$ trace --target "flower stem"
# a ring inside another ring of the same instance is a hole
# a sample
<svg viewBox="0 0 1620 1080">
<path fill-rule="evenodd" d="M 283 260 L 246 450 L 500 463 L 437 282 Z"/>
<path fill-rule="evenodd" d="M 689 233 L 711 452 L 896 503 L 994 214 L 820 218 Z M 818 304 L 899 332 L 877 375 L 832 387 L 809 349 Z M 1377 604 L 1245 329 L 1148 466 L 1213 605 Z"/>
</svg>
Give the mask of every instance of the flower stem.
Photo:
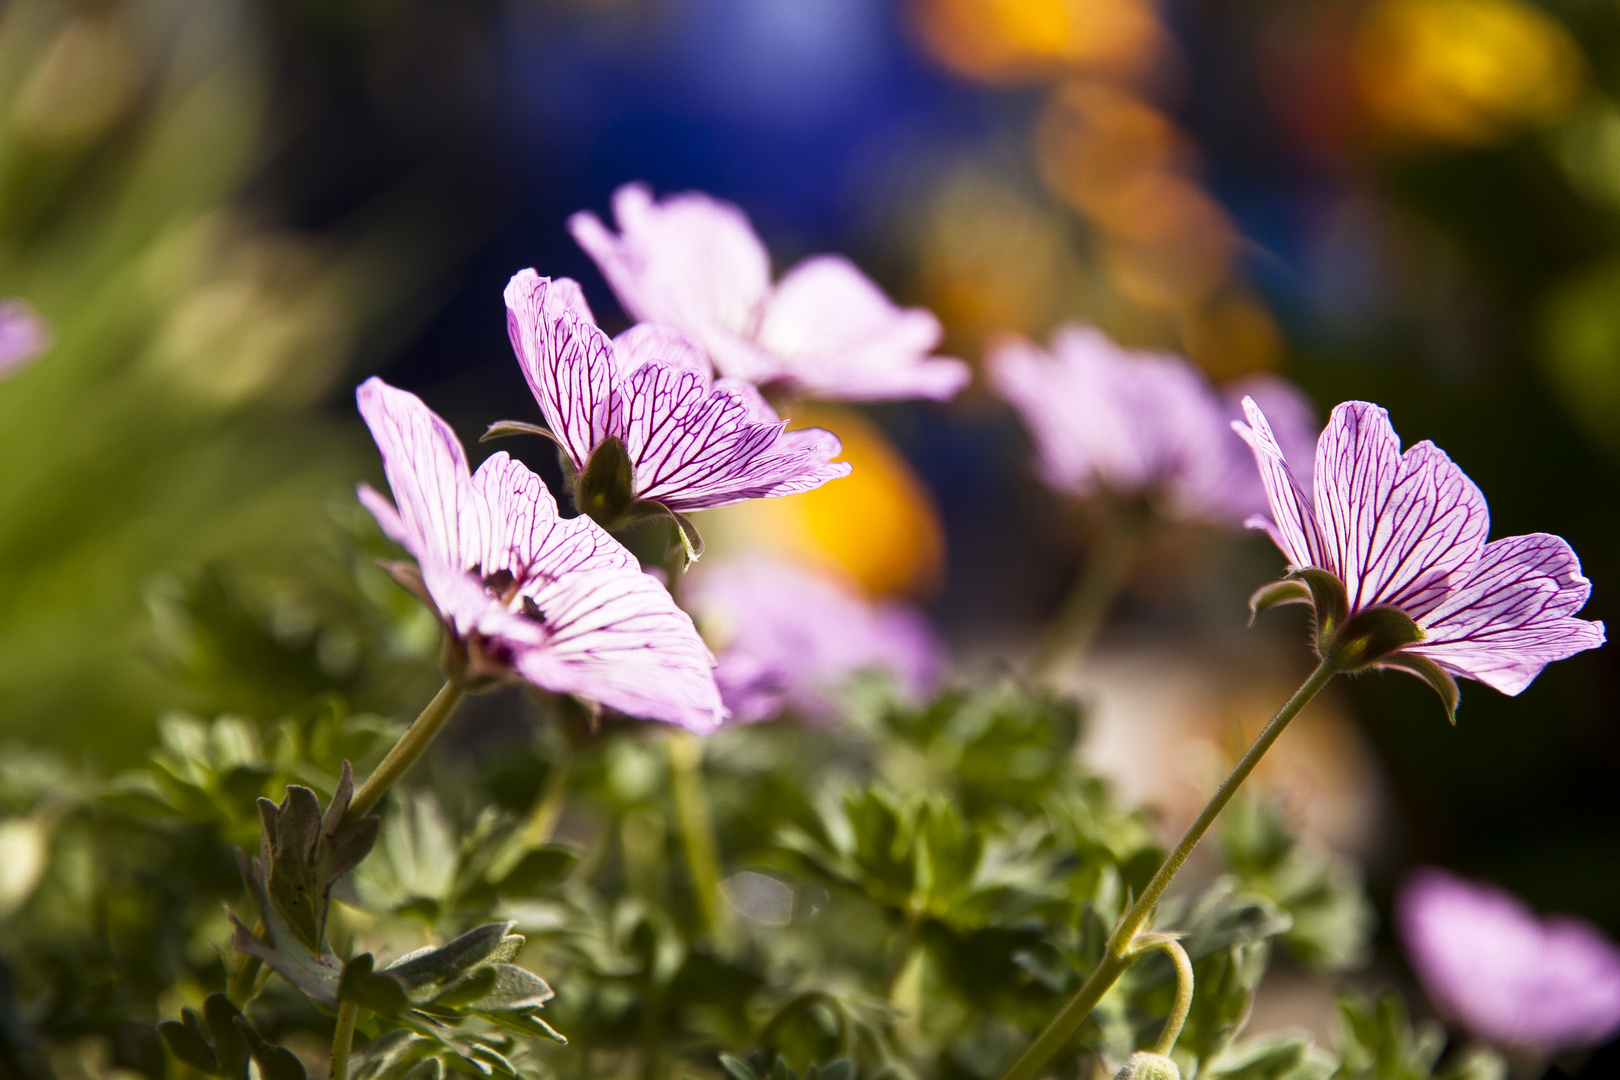
<svg viewBox="0 0 1620 1080">
<path fill-rule="evenodd" d="M 444 685 L 356 792 L 344 817 L 345 825 L 365 816 L 422 755 L 443 727 L 464 693 L 464 687 L 453 678 Z"/>
<path fill-rule="evenodd" d="M 1112 605 L 1127 582 L 1141 544 L 1143 527 L 1133 520 L 1127 520 L 1128 511 L 1116 510 L 1111 516 L 1094 548 L 1090 553 L 1072 590 L 1046 630 L 1031 668 L 1031 675 L 1037 682 L 1049 682 L 1067 662 L 1086 652 L 1100 630 Z"/>
<path fill-rule="evenodd" d="M 352 1002 L 342 1002 L 339 1007 L 330 1063 L 329 1080 L 347 1080 L 349 1060 L 351 1053 L 358 1011 L 358 1005 Z"/>
<path fill-rule="evenodd" d="M 1179 841 L 1111 935 L 1103 959 L 1073 997 L 1005 1073 L 1000 1080 L 1034 1080 L 1049 1060 L 1067 1041 L 1135 958 L 1132 946 L 1160 898 L 1211 825 L 1277 738 L 1296 716 L 1337 672 L 1335 665 L 1324 659 L 1254 741 Z"/>
<path fill-rule="evenodd" d="M 668 752 L 670 757 L 672 794 L 686 859 L 704 928 L 717 944 L 724 945 L 729 942 L 731 928 L 727 910 L 721 902 L 719 887 L 721 868 L 708 799 L 701 771 L 703 743 L 696 735 L 678 730 L 668 740 Z"/>
<path fill-rule="evenodd" d="M 1137 938 L 1132 948 L 1131 960 L 1155 949 L 1165 952 L 1174 965 L 1176 974 L 1176 990 L 1171 1010 L 1152 1052 L 1167 1057 L 1176 1044 L 1190 1011 L 1194 989 L 1194 975 L 1190 959 L 1175 936 L 1166 934 L 1144 934 Z"/>
</svg>

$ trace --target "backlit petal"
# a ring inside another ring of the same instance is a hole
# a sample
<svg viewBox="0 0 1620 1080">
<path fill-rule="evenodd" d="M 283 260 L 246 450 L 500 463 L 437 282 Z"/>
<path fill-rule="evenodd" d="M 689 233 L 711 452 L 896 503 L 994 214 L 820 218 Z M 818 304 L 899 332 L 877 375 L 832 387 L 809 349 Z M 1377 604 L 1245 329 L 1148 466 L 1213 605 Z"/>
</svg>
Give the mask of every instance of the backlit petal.
<svg viewBox="0 0 1620 1080">
<path fill-rule="evenodd" d="M 1232 427 L 1249 445 L 1253 453 L 1272 513 L 1271 520 L 1252 518 L 1245 524 L 1264 527 L 1288 560 L 1291 570 L 1313 565 L 1336 573 L 1336 563 L 1330 561 L 1325 551 L 1311 503 L 1295 478 L 1264 414 L 1252 398 L 1245 398 L 1242 403 L 1248 423 L 1233 422 Z"/>
<path fill-rule="evenodd" d="M 702 733 L 719 725 L 726 716 L 713 675 L 714 660 L 686 614 L 678 609 L 664 587 L 644 573 L 602 570 L 572 574 L 532 594 L 550 636 L 545 644 L 519 653 L 516 668 L 526 678 L 552 691 L 578 695 L 632 716 L 670 722 Z"/>
<path fill-rule="evenodd" d="M 577 284 L 568 279 L 547 280 L 530 268 L 515 275 L 505 289 L 509 336 L 527 381 L 551 430 L 560 440 L 576 469 L 583 469 L 593 449 L 609 435 L 621 434 L 624 407 L 617 393 L 617 372 L 613 342 L 595 325 Z"/>
<path fill-rule="evenodd" d="M 460 521 L 468 471 L 466 455 L 454 431 L 415 396 L 371 377 L 357 389 L 357 405 L 382 455 L 385 472 L 398 510 L 397 522 L 378 518 L 386 532 L 419 559 L 430 557 L 464 569 L 473 565 L 460 545 Z M 361 498 L 377 514 L 376 499 Z"/>
<path fill-rule="evenodd" d="M 949 399 L 969 381 L 972 372 L 960 360 L 929 356 L 944 334 L 937 318 L 924 308 L 899 308 L 847 258 L 825 255 L 806 259 L 783 277 L 770 298 L 757 337 L 758 345 L 787 362 L 783 374 L 805 395 L 837 400 Z"/>
<path fill-rule="evenodd" d="M 1419 621 L 1428 639 L 1406 651 L 1429 657 L 1454 674 L 1482 681 L 1507 694 L 1520 693 L 1547 664 L 1604 643 L 1603 624 L 1573 617 L 1590 595 L 1590 583 L 1581 573 L 1577 556 L 1561 537 L 1540 533 L 1501 539 L 1487 544 L 1465 580 Z"/>
<path fill-rule="evenodd" d="M 726 379 L 709 389 L 692 373 L 649 363 L 630 377 L 624 391 L 630 408 L 625 441 L 635 467 L 637 498 L 659 501 L 677 512 L 714 507 L 749 499 L 791 494 L 812 489 L 849 473 L 850 465 L 829 461 L 839 450 L 836 439 L 825 433 L 807 438 L 783 434 L 781 421 L 760 420 L 758 397 L 740 393 Z"/>
<path fill-rule="evenodd" d="M 470 512 L 464 516 L 464 537 L 479 536 L 479 566 L 484 576 L 505 570 L 519 583 L 552 581 L 565 574 L 584 570 L 609 569 L 639 571 L 639 563 L 632 554 L 587 516 L 561 519 L 556 502 L 540 477 L 502 451 L 489 457 L 471 478 L 472 497 L 468 502 Z"/>
</svg>

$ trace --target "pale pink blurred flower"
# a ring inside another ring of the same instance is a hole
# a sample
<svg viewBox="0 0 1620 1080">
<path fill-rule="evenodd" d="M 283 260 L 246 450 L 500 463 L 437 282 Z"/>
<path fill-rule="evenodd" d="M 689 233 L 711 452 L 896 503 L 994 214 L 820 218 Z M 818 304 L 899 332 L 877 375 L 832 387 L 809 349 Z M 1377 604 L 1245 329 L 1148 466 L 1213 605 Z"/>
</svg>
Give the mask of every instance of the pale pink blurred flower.
<svg viewBox="0 0 1620 1080">
<path fill-rule="evenodd" d="M 1372 609 L 1393 608 L 1416 623 L 1417 640 L 1379 658 L 1381 664 L 1406 669 L 1431 682 L 1453 706 L 1456 691 L 1448 676 L 1473 678 L 1512 696 L 1522 691 L 1547 664 L 1604 643 L 1604 624 L 1574 618 L 1591 593 L 1576 556 L 1564 539 L 1543 532 L 1485 542 L 1490 522 L 1484 496 L 1441 449 L 1424 440 L 1403 452 L 1384 408 L 1357 400 L 1337 406 L 1316 447 L 1313 495 L 1301 487 L 1258 404 L 1244 401 L 1248 422 L 1232 424 L 1251 446 L 1268 493 L 1272 517 L 1257 514 L 1248 524 L 1266 530 L 1295 571 L 1318 567 L 1342 584 L 1337 618 L 1347 622 Z M 1272 602 L 1313 602 L 1302 593 Z"/>
<path fill-rule="evenodd" d="M 767 720 L 786 710 L 812 720 L 827 721 L 837 716 L 837 693 L 855 673 L 870 670 L 887 672 L 902 695 L 918 701 L 936 690 L 944 670 L 945 651 L 927 620 L 913 608 L 897 603 L 871 603 L 836 581 L 798 565 L 761 557 L 749 557 L 702 567 L 691 574 L 683 599 L 720 649 L 716 678 L 734 721 Z"/>
<path fill-rule="evenodd" d="M 1596 926 L 1568 915 L 1539 918 L 1523 901 L 1496 886 L 1468 881 L 1442 870 L 1424 867 L 1409 875 L 1395 899 L 1395 920 L 1409 959 L 1431 1001 L 1445 1017 L 1495 1047 L 1549 1054 L 1601 1044 L 1620 1031 L 1620 949 Z"/>
<path fill-rule="evenodd" d="M 630 183 L 615 192 L 612 209 L 620 232 L 615 236 L 593 213 L 577 212 L 568 223 L 576 239 L 596 263 L 627 313 L 634 319 L 666 325 L 693 335 L 705 346 L 722 374 L 754 383 L 774 393 L 828 400 L 949 399 L 968 383 L 971 373 L 962 361 L 930 355 L 943 337 L 939 320 L 924 308 L 899 308 L 846 258 L 826 254 L 805 259 L 772 285 L 769 254 L 740 208 L 698 193 L 678 194 L 656 202 L 648 186 Z"/>
<path fill-rule="evenodd" d="M 1266 495 L 1243 445 L 1229 430 L 1245 393 L 1257 396 L 1278 411 L 1279 427 L 1290 446 L 1308 446 L 1317 432 L 1311 405 L 1294 385 L 1272 375 L 1251 378 L 1223 399 L 1194 365 L 1176 355 L 1124 349 L 1095 328 L 1071 324 L 1055 332 L 1049 351 L 1022 339 L 1008 338 L 994 348 L 987 362 L 993 386 L 1018 410 L 1036 446 L 1038 475 L 1052 488 L 1076 496 L 1151 497 L 1168 517 L 1235 525 L 1266 506 Z"/>
<path fill-rule="evenodd" d="M 464 654 L 469 676 L 476 679 L 521 678 L 550 691 L 576 695 L 631 715 L 674 723 L 700 732 L 712 729 L 726 717 L 713 676 L 714 658 L 663 585 L 641 572 L 636 558 L 589 518 L 561 519 L 555 502 L 540 478 L 503 452 L 492 455 L 473 474 L 455 432 L 415 396 L 372 377 L 357 389 L 358 406 L 381 452 L 395 504 L 365 484 L 358 495 L 388 535 L 416 558 L 425 595 Z"/>
<path fill-rule="evenodd" d="M 27 302 L 19 298 L 8 298 L 0 302 L 0 378 L 16 372 L 44 353 L 50 344 L 51 336 L 50 327 Z"/>
<path fill-rule="evenodd" d="M 750 383 L 732 379 L 712 380 L 709 360 L 698 345 L 681 333 L 643 323 L 612 340 L 597 327 L 577 283 L 567 279 L 548 280 L 527 269 L 514 276 L 506 290 L 509 333 L 523 371 L 550 428 L 575 470 L 584 472 L 593 454 L 610 438 L 621 441 L 633 469 L 633 498 L 680 512 L 808 491 L 851 472 L 850 464 L 832 461 L 843 449 L 837 437 L 822 429 L 790 431 Z"/>
</svg>

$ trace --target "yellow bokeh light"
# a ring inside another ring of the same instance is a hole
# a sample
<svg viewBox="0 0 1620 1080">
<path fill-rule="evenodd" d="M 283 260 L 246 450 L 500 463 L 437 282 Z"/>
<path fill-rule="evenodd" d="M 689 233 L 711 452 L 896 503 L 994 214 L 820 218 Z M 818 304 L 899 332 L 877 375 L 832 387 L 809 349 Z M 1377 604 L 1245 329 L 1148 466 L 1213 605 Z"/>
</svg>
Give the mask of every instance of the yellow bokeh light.
<svg viewBox="0 0 1620 1080">
<path fill-rule="evenodd" d="M 835 432 L 845 444 L 841 458 L 853 464 L 853 474 L 801 495 L 757 500 L 701 514 L 698 521 L 716 558 L 743 551 L 762 549 L 843 577 L 871 596 L 924 594 L 936 587 L 943 571 L 945 550 L 943 533 L 931 496 L 895 448 L 876 426 L 852 410 L 820 406 L 792 406 L 793 427 L 821 426 Z"/>
<path fill-rule="evenodd" d="M 1159 56 L 1165 35 L 1151 0 L 915 0 L 916 21 L 928 47 L 949 66 L 967 76 L 988 82 L 1052 77 L 1076 70 L 1100 72 L 1132 78 L 1145 72 Z"/>
<path fill-rule="evenodd" d="M 1457 145 L 1482 145 L 1500 140 L 1517 128 L 1551 123 L 1567 113 L 1581 86 L 1584 66 L 1581 53 L 1563 26 L 1546 12 L 1518 0 L 1382 0 L 1369 10 L 1357 33 L 1355 58 L 1357 82 L 1373 118 L 1390 134 Z"/>
</svg>

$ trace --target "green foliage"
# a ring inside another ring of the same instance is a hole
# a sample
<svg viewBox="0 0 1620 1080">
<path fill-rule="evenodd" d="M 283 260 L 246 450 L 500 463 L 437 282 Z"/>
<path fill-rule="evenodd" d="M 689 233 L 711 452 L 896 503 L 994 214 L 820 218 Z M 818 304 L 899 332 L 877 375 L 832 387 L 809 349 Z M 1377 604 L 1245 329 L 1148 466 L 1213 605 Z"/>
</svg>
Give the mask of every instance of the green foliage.
<svg viewBox="0 0 1620 1080">
<path fill-rule="evenodd" d="M 229 1080 L 249 1080 L 249 1062 L 255 1063 L 263 1080 L 304 1080 L 306 1073 L 299 1059 L 285 1048 L 268 1043 L 223 993 L 213 993 L 204 1000 L 201 1019 L 191 1008 L 183 1009 L 181 1021 L 164 1021 L 157 1026 L 164 1042 L 176 1059 L 188 1067 L 206 1075 L 223 1077 Z"/>
<path fill-rule="evenodd" d="M 1484 1048 L 1473 1049 L 1446 1063 L 1440 1060 L 1447 1041 L 1444 1032 L 1434 1023 L 1412 1027 L 1405 1004 L 1397 994 L 1389 991 L 1372 1000 L 1346 992 L 1338 1000 L 1340 1035 L 1337 1047 L 1339 1062 L 1334 1077 L 1350 1080 L 1505 1080 L 1507 1069 L 1502 1057 Z"/>
<path fill-rule="evenodd" d="M 1363 965 L 1368 956 L 1374 917 L 1356 865 L 1320 846 L 1308 843 L 1289 830 L 1281 806 L 1249 793 L 1240 793 L 1222 816 L 1217 840 L 1224 863 L 1244 888 L 1269 898 L 1291 917 L 1292 922 L 1282 939 L 1294 958 L 1308 969 L 1332 972 Z"/>
</svg>

